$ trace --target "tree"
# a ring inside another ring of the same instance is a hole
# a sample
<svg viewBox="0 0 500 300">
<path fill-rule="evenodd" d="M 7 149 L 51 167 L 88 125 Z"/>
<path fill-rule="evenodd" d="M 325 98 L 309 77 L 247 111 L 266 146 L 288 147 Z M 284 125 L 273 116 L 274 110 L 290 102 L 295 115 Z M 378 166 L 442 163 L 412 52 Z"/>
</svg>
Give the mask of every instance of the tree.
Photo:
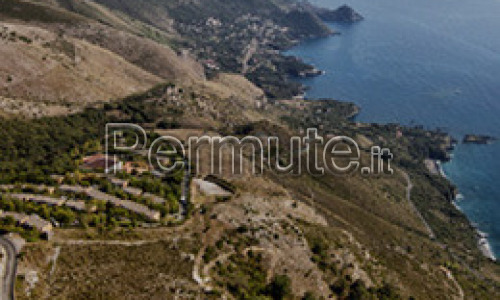
<svg viewBox="0 0 500 300">
<path fill-rule="evenodd" d="M 16 221 L 15 220 L 12 216 L 8 216 L 4 218 L 2 224 L 3 222 L 3 225 L 11 226 L 15 225 Z"/>
<path fill-rule="evenodd" d="M 281 300 L 285 298 L 287 296 L 291 294 L 291 282 L 290 278 L 286 275 L 276 275 L 268 286 L 267 289 L 267 294 L 271 296 L 274 300 Z"/>
<path fill-rule="evenodd" d="M 49 208 L 45 205 L 43 205 L 38 208 L 38 215 L 44 219 L 50 219 L 50 212 Z"/>
<path fill-rule="evenodd" d="M 377 290 L 377 295 L 380 300 L 395 300 L 402 299 L 399 295 L 396 289 L 392 286 L 387 283 L 385 283 L 382 287 Z"/>
<path fill-rule="evenodd" d="M 366 288 L 364 283 L 360 280 L 356 280 L 351 286 L 349 294 L 347 298 L 349 300 L 358 300 L 371 299 L 370 294 Z"/>
<path fill-rule="evenodd" d="M 54 214 L 54 218 L 59 222 L 62 224 L 66 224 L 68 225 L 73 223 L 76 217 L 74 213 L 70 210 L 68 210 L 61 208 L 57 208 Z"/>
<path fill-rule="evenodd" d="M 302 300 L 316 300 L 316 298 L 312 292 L 308 291 L 309 292 L 306 292 L 302 298 Z"/>
</svg>

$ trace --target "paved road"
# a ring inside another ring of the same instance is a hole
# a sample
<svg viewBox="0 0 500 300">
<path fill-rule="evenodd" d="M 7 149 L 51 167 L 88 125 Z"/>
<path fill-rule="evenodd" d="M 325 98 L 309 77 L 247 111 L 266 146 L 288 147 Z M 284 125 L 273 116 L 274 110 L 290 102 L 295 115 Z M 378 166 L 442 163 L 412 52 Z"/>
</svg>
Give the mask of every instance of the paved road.
<svg viewBox="0 0 500 300">
<path fill-rule="evenodd" d="M 14 291 L 14 286 L 16 277 L 17 265 L 16 250 L 14 244 L 9 240 L 3 237 L 0 237 L 0 246 L 4 248 L 7 256 L 6 264 L 5 269 L 2 275 L 3 282 L 2 283 L 2 291 L 1 300 L 15 300 Z"/>
</svg>

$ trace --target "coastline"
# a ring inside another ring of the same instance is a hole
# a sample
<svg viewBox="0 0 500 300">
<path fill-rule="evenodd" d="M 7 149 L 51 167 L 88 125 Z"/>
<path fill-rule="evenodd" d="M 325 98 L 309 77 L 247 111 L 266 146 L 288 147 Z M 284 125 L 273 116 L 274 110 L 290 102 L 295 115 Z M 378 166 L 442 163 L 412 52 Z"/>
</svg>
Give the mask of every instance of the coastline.
<svg viewBox="0 0 500 300">
<path fill-rule="evenodd" d="M 485 257 L 493 261 L 498 261 L 495 254 L 488 239 L 488 234 L 479 230 L 471 219 L 459 206 L 458 202 L 463 196 L 457 192 L 457 193 L 450 202 L 453 206 L 465 216 L 469 224 L 471 231 L 470 233 L 476 237 L 477 247 L 483 255 Z M 453 158 L 453 148 L 447 149 L 448 157 L 444 161 L 427 158 L 425 163 L 429 171 L 432 175 L 440 176 L 444 178 L 450 183 L 454 184 L 444 171 L 443 164 L 452 160 Z M 301 84 L 303 88 L 302 92 L 295 97 L 306 100 L 317 100 L 316 98 L 307 98 L 307 92 L 311 87 L 299 81 L 304 78 L 304 77 L 295 77 Z M 356 109 L 356 111 L 346 119 L 354 122 L 359 113 L 362 108 L 360 105 L 354 102 Z M 326 71 L 322 71 L 314 74 L 308 77 L 318 77 L 324 75 Z M 317 70 L 322 70 L 321 66 L 312 66 Z M 297 42 L 296 46 L 302 43 L 307 39 Z M 293 48 L 293 46 L 283 51 L 285 53 Z M 301 57 L 297 55 L 291 55 L 294 57 L 301 59 Z M 329 36 L 337 35 L 338 34 L 333 34 Z M 452 142 L 453 146 L 456 142 Z M 320 36 L 315 38 L 321 38 Z"/>
<path fill-rule="evenodd" d="M 478 244 L 479 248 L 485 257 L 486 257 L 494 261 L 498 261 L 493 251 L 490 243 L 488 239 L 487 238 L 488 235 L 485 233 L 476 228 L 476 231 L 478 235 L 479 239 Z"/>
<path fill-rule="evenodd" d="M 454 207 L 465 215 L 468 221 L 476 236 L 477 240 L 477 244 L 478 248 L 483 255 L 485 257 L 493 261 L 497 261 L 497 258 L 494 252 L 488 239 L 488 234 L 480 230 L 477 226 L 462 210 L 458 204 L 459 200 L 463 199 L 463 195 L 458 192 L 451 201 L 451 203 Z M 443 166 L 443 162 L 440 160 L 427 158 L 424 162 L 425 165 L 429 171 L 433 175 L 440 176 L 453 183 L 451 179 L 447 175 L 444 170 Z M 356 117 L 361 111 L 361 107 L 357 104 L 355 104 L 355 111 L 350 115 L 346 118 L 350 121 L 354 121 Z M 304 92 L 294 97 L 295 98 L 312 100 L 316 99 L 308 99 L 306 90 L 310 88 L 310 87 L 303 85 L 305 88 Z M 448 152 L 450 162 L 453 158 L 453 146 Z M 317 77 L 323 75 L 319 74 L 312 77 Z"/>
<path fill-rule="evenodd" d="M 475 223 L 463 212 L 458 203 L 460 201 L 464 198 L 463 194 L 457 193 L 451 202 L 454 207 L 458 210 L 466 215 L 467 219 L 469 222 L 471 227 L 475 232 L 477 239 L 477 244 L 479 249 L 484 256 L 489 259 L 493 261 L 497 261 L 497 258 L 494 252 L 488 239 L 488 233 L 481 231 Z M 437 174 L 450 181 L 451 181 L 447 176 L 445 172 L 441 161 L 437 160 L 432 160 L 434 164 L 437 169 Z"/>
</svg>

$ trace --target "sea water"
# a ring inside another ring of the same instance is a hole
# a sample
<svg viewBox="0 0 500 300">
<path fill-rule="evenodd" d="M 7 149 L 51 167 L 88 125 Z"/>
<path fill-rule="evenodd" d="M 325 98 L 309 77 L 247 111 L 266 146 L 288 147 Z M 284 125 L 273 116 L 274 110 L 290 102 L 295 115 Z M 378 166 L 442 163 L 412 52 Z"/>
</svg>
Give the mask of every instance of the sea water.
<svg viewBox="0 0 500 300">
<path fill-rule="evenodd" d="M 340 31 L 341 35 L 307 41 L 289 51 L 326 72 L 323 76 L 301 80 L 311 88 L 307 93 L 308 98 L 332 98 L 354 102 L 362 108 L 357 120 L 367 122 L 396 122 L 408 125 L 422 125 L 428 128 L 444 128 L 459 140 L 467 133 L 484 134 L 500 137 L 500 0 L 423 0 L 419 1 L 401 0 L 380 0 L 376 1 L 356 0 L 314 0 L 313 3 L 326 7 L 334 8 L 346 3 L 363 15 L 366 20 L 352 25 L 329 24 L 333 29 Z M 490 145 L 457 145 L 452 161 L 443 165 L 446 175 L 457 185 L 462 196 L 456 203 L 459 207 L 480 230 L 488 234 L 490 243 L 496 256 L 500 257 L 500 141 Z"/>
</svg>

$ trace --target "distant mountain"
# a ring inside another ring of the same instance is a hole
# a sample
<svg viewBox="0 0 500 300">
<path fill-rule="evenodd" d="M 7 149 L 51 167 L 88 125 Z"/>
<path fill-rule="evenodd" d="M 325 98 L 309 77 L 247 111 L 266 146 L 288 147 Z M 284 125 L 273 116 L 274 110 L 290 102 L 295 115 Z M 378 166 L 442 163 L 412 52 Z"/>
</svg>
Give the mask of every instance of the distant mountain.
<svg viewBox="0 0 500 300">
<path fill-rule="evenodd" d="M 289 80 L 290 75 L 310 72 L 315 68 L 293 59 L 286 59 L 278 52 L 292 46 L 305 39 L 330 35 L 334 32 L 312 11 L 298 7 L 294 1 L 274 0 L 206 0 L 202 1 L 160 0 L 153 1 L 139 0 L 97 0 L 95 1 L 113 11 L 130 16 L 144 23 L 163 31 L 176 32 L 180 37 L 176 44 L 181 48 L 188 49 L 204 62 L 209 74 L 219 71 L 241 73 L 264 90 L 269 98 L 290 98 L 302 92 L 300 84 Z"/>
<path fill-rule="evenodd" d="M 352 23 L 357 22 L 363 20 L 363 17 L 352 8 L 346 5 L 344 5 L 334 10 L 324 9 L 317 9 L 316 14 L 323 20 L 329 22 L 337 22 Z"/>
<path fill-rule="evenodd" d="M 91 103 L 121 98 L 134 93 L 142 92 L 165 80 L 184 83 L 205 79 L 202 67 L 188 55 L 180 55 L 171 49 L 148 38 L 139 36 L 141 28 L 136 21 L 134 26 L 125 26 L 119 17 L 100 6 L 100 16 L 109 16 L 97 20 L 50 5 L 35 2 L 0 0 L 0 109 L 7 114 L 22 114 L 29 117 L 70 113 L 78 110 Z M 103 20 L 114 20 L 114 28 L 104 24 Z M 96 12 L 97 4 L 93 3 L 89 10 Z M 73 1 L 82 5 L 84 2 Z"/>
<path fill-rule="evenodd" d="M 363 16 L 362 16 L 352 8 L 347 5 L 343 5 L 338 8 L 333 10 L 331 9 L 314 6 L 307 1 L 299 2 L 299 6 L 308 10 L 315 14 L 322 20 L 326 22 L 350 23 L 354 23 L 363 20 Z"/>
<path fill-rule="evenodd" d="M 220 20 L 224 24 L 229 24 L 248 15 L 276 23 L 276 25 L 289 28 L 289 35 L 294 38 L 325 35 L 332 32 L 311 12 L 299 10 L 287 1 L 253 0 L 234 0 L 230 1 L 218 0 L 191 1 L 175 0 L 157 0 L 153 1 L 143 0 L 95 0 L 99 3 L 111 9 L 125 13 L 135 18 L 165 30 L 170 30 L 172 26 L 182 32 L 184 26 L 205 25 L 209 18 Z"/>
</svg>

